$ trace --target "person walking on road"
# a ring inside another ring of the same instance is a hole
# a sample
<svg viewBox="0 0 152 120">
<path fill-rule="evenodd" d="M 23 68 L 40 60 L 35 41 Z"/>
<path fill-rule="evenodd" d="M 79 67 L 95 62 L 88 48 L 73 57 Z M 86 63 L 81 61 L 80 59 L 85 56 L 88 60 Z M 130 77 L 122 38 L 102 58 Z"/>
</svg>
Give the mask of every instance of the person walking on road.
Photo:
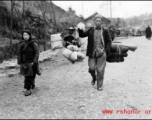
<svg viewBox="0 0 152 120">
<path fill-rule="evenodd" d="M 24 82 L 24 88 L 26 89 L 25 94 L 25 96 L 27 96 L 31 95 L 31 89 L 34 89 L 35 87 L 35 82 L 36 74 L 41 75 L 40 70 L 39 72 L 38 62 L 39 56 L 39 52 L 37 40 L 33 39 L 32 38 L 31 32 L 28 30 L 24 30 L 22 34 L 22 37 L 23 41 L 19 44 L 18 53 L 18 61 L 17 61 L 20 66 L 20 74 L 24 76 L 25 77 Z"/>
<path fill-rule="evenodd" d="M 88 62 L 89 68 L 89 72 L 93 78 L 91 82 L 92 85 L 95 85 L 96 80 L 97 82 L 97 90 L 102 90 L 103 88 L 103 83 L 105 70 L 106 64 L 106 58 L 110 53 L 111 43 L 112 41 L 108 30 L 102 27 L 102 16 L 99 14 L 97 14 L 94 19 L 95 27 L 92 27 L 86 31 L 84 31 L 84 24 L 82 23 L 80 23 L 77 25 L 79 33 L 79 36 L 83 38 L 84 37 L 88 37 L 88 42 L 86 56 L 88 56 L 89 57 Z"/>
<path fill-rule="evenodd" d="M 146 38 L 150 40 L 151 38 L 151 34 L 152 34 L 150 26 L 148 24 L 148 27 L 146 29 Z"/>
</svg>

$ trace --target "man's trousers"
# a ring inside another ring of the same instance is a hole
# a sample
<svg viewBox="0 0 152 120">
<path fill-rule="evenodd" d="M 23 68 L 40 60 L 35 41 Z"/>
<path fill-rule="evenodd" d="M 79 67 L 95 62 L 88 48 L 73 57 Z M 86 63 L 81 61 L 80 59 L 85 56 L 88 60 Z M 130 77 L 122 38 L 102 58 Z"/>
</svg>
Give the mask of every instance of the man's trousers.
<svg viewBox="0 0 152 120">
<path fill-rule="evenodd" d="M 104 74 L 106 65 L 106 52 L 102 55 L 104 56 L 98 57 L 89 57 L 88 61 L 89 69 L 90 70 L 98 72 L 97 73 L 97 89 L 101 87 L 102 87 L 104 78 Z"/>
</svg>

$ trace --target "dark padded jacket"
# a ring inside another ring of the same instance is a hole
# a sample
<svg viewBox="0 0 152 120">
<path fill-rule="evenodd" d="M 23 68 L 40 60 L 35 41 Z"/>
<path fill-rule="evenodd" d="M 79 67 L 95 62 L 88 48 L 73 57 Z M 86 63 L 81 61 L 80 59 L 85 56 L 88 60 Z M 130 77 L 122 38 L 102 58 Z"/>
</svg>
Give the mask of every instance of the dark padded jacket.
<svg viewBox="0 0 152 120">
<path fill-rule="evenodd" d="M 85 31 L 78 29 L 79 33 L 79 36 L 83 38 L 84 37 L 88 37 L 88 42 L 86 56 L 92 56 L 94 47 L 94 32 L 95 28 L 93 27 L 91 27 L 91 28 L 86 31 Z M 107 57 L 109 55 L 112 41 L 108 30 L 104 28 L 103 29 L 103 35 L 105 47 L 105 50 L 107 54 Z"/>
<path fill-rule="evenodd" d="M 38 63 L 39 55 L 38 43 L 37 40 L 33 40 L 29 41 L 24 41 L 19 44 L 18 53 L 18 59 L 17 60 L 18 64 L 27 63 Z M 28 47 L 27 45 L 28 43 Z M 26 45 L 26 49 L 25 47 Z"/>
</svg>

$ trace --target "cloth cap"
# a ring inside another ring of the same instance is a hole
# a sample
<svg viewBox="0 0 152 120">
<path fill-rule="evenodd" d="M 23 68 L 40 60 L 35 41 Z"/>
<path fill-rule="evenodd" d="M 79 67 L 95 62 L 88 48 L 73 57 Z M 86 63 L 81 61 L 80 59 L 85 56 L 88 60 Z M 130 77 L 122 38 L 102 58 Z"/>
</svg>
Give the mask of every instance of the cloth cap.
<svg viewBox="0 0 152 120">
<path fill-rule="evenodd" d="M 30 30 L 26 29 L 25 28 L 22 32 L 22 34 L 26 32 L 27 33 L 31 36 L 32 35 Z"/>
<path fill-rule="evenodd" d="M 102 21 L 103 17 L 103 16 L 99 14 L 96 15 L 94 20 L 98 19 L 96 18 L 101 18 Z"/>
<path fill-rule="evenodd" d="M 22 32 L 22 38 L 24 41 L 23 35 L 25 32 L 29 34 L 30 38 L 29 40 L 33 39 L 32 38 L 32 34 L 30 30 L 28 29 L 24 29 Z"/>
</svg>

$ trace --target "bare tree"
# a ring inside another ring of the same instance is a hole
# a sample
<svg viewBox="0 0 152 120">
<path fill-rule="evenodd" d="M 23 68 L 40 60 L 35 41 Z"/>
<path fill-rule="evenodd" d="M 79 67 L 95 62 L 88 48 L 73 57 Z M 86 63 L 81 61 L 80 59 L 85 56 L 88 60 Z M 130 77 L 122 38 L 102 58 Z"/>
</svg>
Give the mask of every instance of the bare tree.
<svg viewBox="0 0 152 120">
<path fill-rule="evenodd" d="M 45 1 L 47 0 L 42 0 L 44 1 L 37 1 L 37 5 L 36 3 L 37 8 L 39 8 L 42 14 L 44 21 L 44 52 L 46 49 L 46 5 L 49 4 Z"/>
<path fill-rule="evenodd" d="M 20 27 L 21 25 L 23 30 L 24 28 L 24 20 L 25 22 L 24 17 L 24 10 L 23 13 L 17 8 L 21 6 L 20 5 L 19 3 L 17 4 L 18 3 L 14 3 L 14 8 L 13 6 L 14 12 L 15 14 L 16 12 L 15 16 L 16 15 L 18 21 L 17 21 L 20 25 Z"/>
<path fill-rule="evenodd" d="M 54 21 L 55 27 L 56 28 L 57 28 L 56 17 L 54 10 L 53 4 L 52 0 L 50 0 L 50 1 L 52 8 Z M 55 28 L 56 33 L 57 31 Z"/>
<path fill-rule="evenodd" d="M 69 23 L 73 26 L 77 25 L 76 24 L 76 17 L 75 12 L 70 6 L 68 9 L 68 15 Z"/>
<path fill-rule="evenodd" d="M 121 22 L 121 18 L 117 18 L 116 21 L 115 25 L 116 25 L 117 28 L 122 27 L 120 26 Z"/>
<path fill-rule="evenodd" d="M 22 15 L 23 21 L 23 30 L 25 27 L 25 23 L 24 16 L 25 4 L 24 0 L 23 1 L 23 11 Z"/>
<path fill-rule="evenodd" d="M 11 34 L 10 38 L 11 36 L 10 41 L 10 58 L 12 58 L 12 33 L 13 27 L 12 29 L 13 23 L 13 14 L 14 2 L 11 0 Z"/>
<path fill-rule="evenodd" d="M 3 25 L 2 20 L 3 22 L 2 18 L 3 20 L 2 16 L 3 12 L 3 8 L 5 5 L 3 1 L 0 1 L 0 5 L 1 9 L 0 14 L 0 25 L 2 26 Z"/>
</svg>

